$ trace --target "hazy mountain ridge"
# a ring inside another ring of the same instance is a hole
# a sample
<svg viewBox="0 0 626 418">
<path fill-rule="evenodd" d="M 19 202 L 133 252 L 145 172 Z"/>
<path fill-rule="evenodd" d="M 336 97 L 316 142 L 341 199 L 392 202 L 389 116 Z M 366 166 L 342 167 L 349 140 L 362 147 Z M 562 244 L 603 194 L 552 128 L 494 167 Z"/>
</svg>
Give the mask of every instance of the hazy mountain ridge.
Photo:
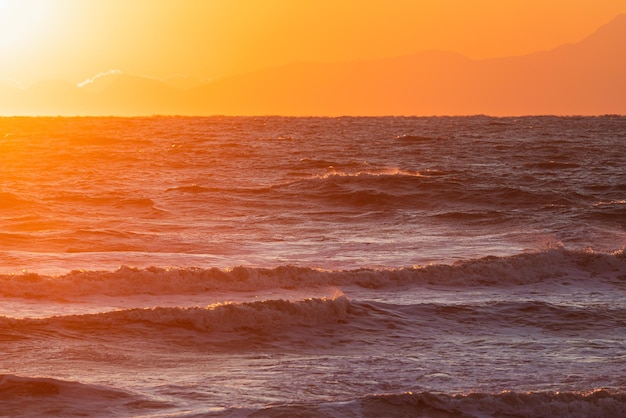
<svg viewBox="0 0 626 418">
<path fill-rule="evenodd" d="M 620 15 L 580 42 L 524 56 L 473 60 L 454 53 L 431 51 L 395 58 L 334 63 L 317 63 L 299 62 L 208 82 L 191 77 L 179 76 L 163 80 L 150 77 L 129 75 L 113 70 L 96 76 L 79 87 L 70 83 L 55 81 L 40 82 L 24 91 L 14 84 L 0 82 L 0 114 L 83 115 L 141 115 L 164 114 L 207 115 L 215 114 L 238 115 L 436 115 L 482 114 L 501 115 L 539 114 L 583 114 L 626 113 L 626 15 Z"/>
</svg>

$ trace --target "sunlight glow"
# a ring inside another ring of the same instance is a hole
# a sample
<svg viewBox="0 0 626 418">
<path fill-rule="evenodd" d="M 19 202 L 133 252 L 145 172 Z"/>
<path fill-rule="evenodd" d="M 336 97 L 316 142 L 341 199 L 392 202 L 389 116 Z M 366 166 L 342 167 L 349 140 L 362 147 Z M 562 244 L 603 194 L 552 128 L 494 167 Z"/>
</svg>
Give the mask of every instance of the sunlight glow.
<svg viewBox="0 0 626 418">
<path fill-rule="evenodd" d="M 595 59 L 564 63 L 568 79 L 527 81 L 553 96 L 539 101 L 523 87 L 520 99 L 509 93 L 502 99 L 489 99 L 504 89 L 510 78 L 520 79 L 510 59 L 504 71 L 476 71 L 469 61 L 529 55 L 582 41 L 618 16 L 626 15 L 626 3 L 609 0 L 596 0 L 591 4 L 538 0 L 474 0 L 468 3 L 456 0 L 300 0 L 0 0 L 0 115 L 189 114 L 288 114 L 292 115 L 393 114 L 508 114 L 547 112 L 589 114 L 622 112 L 620 96 L 607 73 L 623 72 L 617 57 L 608 64 Z M 583 107 L 552 106 L 565 94 L 571 96 L 570 89 L 555 93 L 555 88 L 566 82 L 586 88 Z M 623 37 L 619 24 L 604 38 L 619 39 L 608 46 L 594 47 L 586 54 L 593 57 L 616 46 Z M 450 97 L 458 92 L 470 98 L 452 108 Z M 587 76 L 587 64 L 601 67 L 601 76 Z M 564 71 L 551 64 L 542 68 L 541 74 Z M 548 103 L 542 108 L 522 109 L 521 104 Z M 440 83 L 417 84 L 435 74 Z M 492 87 L 470 92 L 471 86 L 485 86 L 488 81 Z M 465 83 L 455 71 L 474 76 Z M 431 71 L 430 62 L 444 69 Z M 497 107 L 482 106 L 484 102 L 498 103 Z M 421 53 L 432 54 L 419 63 Z M 587 78 L 600 81 L 592 87 Z M 320 86 L 332 93 L 323 94 Z M 393 87 L 402 82 L 402 89 Z M 412 102 L 418 96 L 425 99 Z"/>
<path fill-rule="evenodd" d="M 14 51 L 23 52 L 23 50 L 32 47 L 40 37 L 47 29 L 47 23 L 51 21 L 53 12 L 51 1 L 41 0 L 22 1 L 18 0 L 0 0 L 0 53 L 5 53 Z"/>
</svg>

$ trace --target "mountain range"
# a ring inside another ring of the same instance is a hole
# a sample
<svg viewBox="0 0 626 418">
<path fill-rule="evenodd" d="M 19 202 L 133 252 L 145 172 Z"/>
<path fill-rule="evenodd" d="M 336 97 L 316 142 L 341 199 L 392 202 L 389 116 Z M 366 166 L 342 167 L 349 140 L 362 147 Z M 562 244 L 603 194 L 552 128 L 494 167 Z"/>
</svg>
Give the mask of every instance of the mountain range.
<svg viewBox="0 0 626 418">
<path fill-rule="evenodd" d="M 120 71 L 107 71 L 77 85 L 63 81 L 43 81 L 24 90 L 11 83 L 0 83 L 0 114 L 67 115 L 145 115 L 164 114 L 187 115 L 287 115 L 301 116 L 378 115 L 461 115 L 484 114 L 497 116 L 539 114 L 571 115 L 626 114 L 626 15 L 619 15 L 580 42 L 560 46 L 551 50 L 520 56 L 475 60 L 451 52 L 429 51 L 393 58 L 333 63 L 298 62 L 216 80 L 202 80 L 191 77 L 179 76 L 162 79 L 126 74 Z"/>
</svg>

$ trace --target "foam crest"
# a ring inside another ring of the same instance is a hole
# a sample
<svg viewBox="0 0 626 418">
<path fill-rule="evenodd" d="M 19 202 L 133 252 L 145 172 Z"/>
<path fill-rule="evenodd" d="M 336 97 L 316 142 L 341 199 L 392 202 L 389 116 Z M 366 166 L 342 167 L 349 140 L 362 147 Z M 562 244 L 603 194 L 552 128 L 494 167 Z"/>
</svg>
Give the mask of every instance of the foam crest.
<svg viewBox="0 0 626 418">
<path fill-rule="evenodd" d="M 246 303 L 225 303 L 213 305 L 206 308 L 159 308 L 127 311 L 123 316 L 124 320 L 143 321 L 170 326 L 184 326 L 203 331 L 236 331 L 240 330 L 269 331 L 274 329 L 295 326 L 313 326 L 346 320 L 349 303 L 345 295 L 335 298 L 312 298 L 296 302 L 281 299 Z"/>
<path fill-rule="evenodd" d="M 315 176 L 312 178 L 321 178 L 323 179 L 335 177 L 361 177 L 398 176 L 419 177 L 423 175 L 420 172 L 408 170 L 403 170 L 395 167 L 375 169 L 370 169 L 362 171 L 350 172 L 341 170 L 337 170 L 331 166 L 328 171 L 328 172 L 322 175 Z"/>
</svg>

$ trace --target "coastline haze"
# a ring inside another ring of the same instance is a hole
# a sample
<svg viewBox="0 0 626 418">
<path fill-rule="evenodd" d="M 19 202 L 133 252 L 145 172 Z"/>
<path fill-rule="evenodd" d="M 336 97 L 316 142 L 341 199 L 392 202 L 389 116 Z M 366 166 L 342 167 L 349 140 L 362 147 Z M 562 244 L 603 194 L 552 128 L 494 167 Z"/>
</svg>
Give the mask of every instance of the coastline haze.
<svg viewBox="0 0 626 418">
<path fill-rule="evenodd" d="M 180 71 L 157 77 L 150 73 L 128 71 L 123 64 L 104 67 L 71 83 L 62 79 L 37 81 L 21 89 L 19 82 L 7 79 L 0 83 L 0 115 L 113 115 L 134 116 L 160 114 L 191 115 L 293 115 L 297 116 L 378 115 L 458 115 L 487 114 L 496 116 L 548 114 L 568 115 L 621 114 L 626 112 L 626 89 L 622 74 L 626 72 L 624 39 L 626 35 L 626 15 L 622 13 L 582 40 L 543 51 L 520 55 L 473 59 L 451 52 L 428 51 L 388 58 L 335 59 L 323 61 L 297 58 L 285 63 L 227 76 L 203 78 L 196 73 Z M 140 54 L 152 54 L 156 45 L 146 44 Z M 302 43 L 303 51 L 316 45 Z M 160 64 L 154 62 L 153 70 Z"/>
</svg>

